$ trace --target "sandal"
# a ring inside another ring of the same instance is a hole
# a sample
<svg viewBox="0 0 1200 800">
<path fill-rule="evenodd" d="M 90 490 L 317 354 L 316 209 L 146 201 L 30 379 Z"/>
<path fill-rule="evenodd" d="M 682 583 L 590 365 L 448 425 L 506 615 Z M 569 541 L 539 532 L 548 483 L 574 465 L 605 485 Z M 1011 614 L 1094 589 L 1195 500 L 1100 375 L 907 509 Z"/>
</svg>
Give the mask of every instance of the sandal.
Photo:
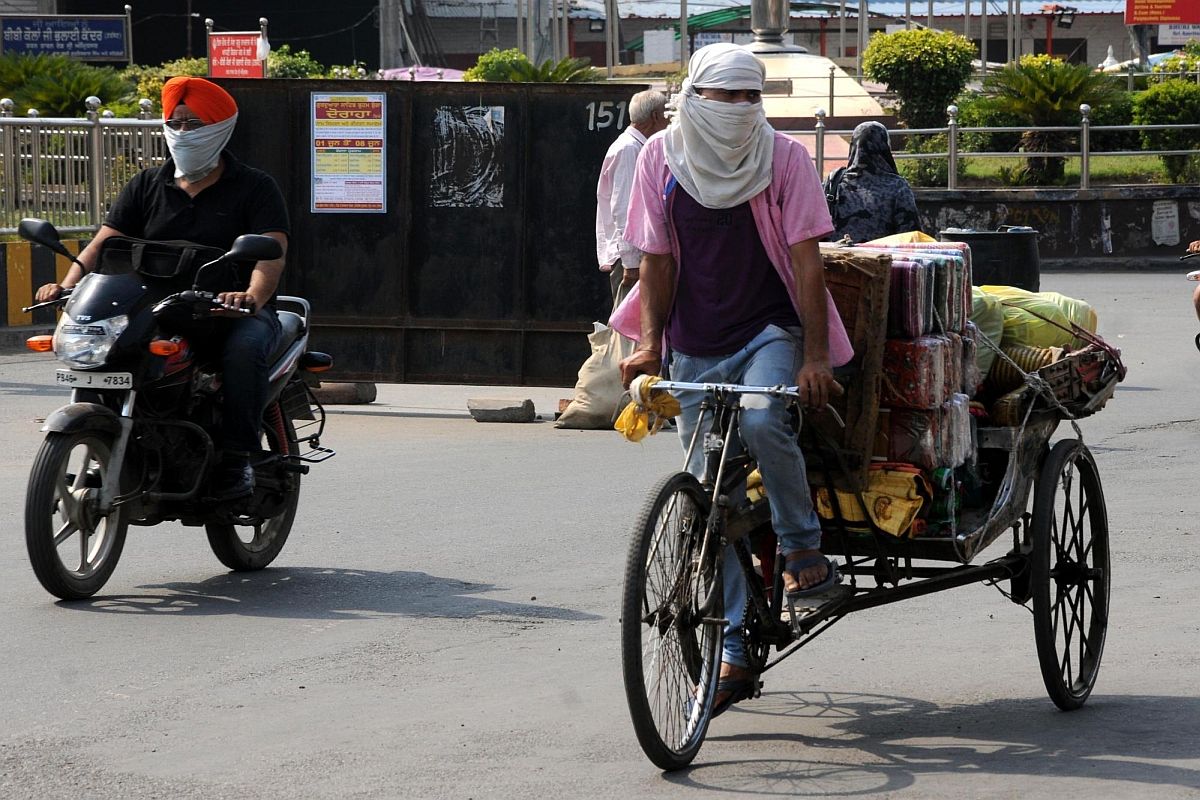
<svg viewBox="0 0 1200 800">
<path fill-rule="evenodd" d="M 826 593 L 840 581 L 836 563 L 822 555 L 815 555 L 785 561 L 785 570 L 795 576 L 806 568 L 825 564 L 827 568 L 827 575 L 822 581 L 807 587 L 787 592 L 789 598 L 809 597 Z"/>
<path fill-rule="evenodd" d="M 724 699 L 714 705 L 710 719 L 718 716 L 737 703 L 757 696 L 761 685 L 756 676 L 752 675 L 744 678 L 726 678 L 719 680 L 716 690 L 716 694 L 728 693 Z"/>
</svg>

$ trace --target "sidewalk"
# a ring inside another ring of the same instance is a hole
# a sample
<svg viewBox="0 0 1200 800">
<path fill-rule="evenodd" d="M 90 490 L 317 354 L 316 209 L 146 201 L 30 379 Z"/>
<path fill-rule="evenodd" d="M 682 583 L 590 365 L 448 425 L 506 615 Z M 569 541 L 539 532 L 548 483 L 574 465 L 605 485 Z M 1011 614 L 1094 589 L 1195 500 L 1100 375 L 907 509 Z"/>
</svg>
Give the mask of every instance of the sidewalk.
<svg viewBox="0 0 1200 800">
<path fill-rule="evenodd" d="M 325 405 L 326 413 L 373 416 L 406 416 L 436 418 L 471 418 L 466 405 L 469 398 L 496 398 L 518 402 L 526 399 L 532 400 L 539 421 L 552 422 L 557 411 L 559 398 L 571 399 L 574 395 L 574 388 L 568 387 L 490 386 L 377 383 L 377 400 L 369 404 L 353 405 Z"/>
</svg>

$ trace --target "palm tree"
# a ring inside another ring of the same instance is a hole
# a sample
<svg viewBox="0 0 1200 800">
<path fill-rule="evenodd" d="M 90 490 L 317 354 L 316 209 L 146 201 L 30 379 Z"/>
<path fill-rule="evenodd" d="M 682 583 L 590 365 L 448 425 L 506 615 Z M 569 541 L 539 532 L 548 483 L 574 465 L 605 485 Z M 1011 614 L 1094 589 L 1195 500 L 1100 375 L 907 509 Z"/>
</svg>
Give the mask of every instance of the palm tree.
<svg viewBox="0 0 1200 800">
<path fill-rule="evenodd" d="M 1049 56 L 1026 56 L 990 75 L 984 82 L 984 90 L 989 96 L 987 104 L 998 112 L 1009 113 L 1036 127 L 1074 126 L 1080 122 L 1079 106 L 1085 103 L 1097 108 L 1111 102 L 1121 89 L 1110 77 L 1095 71 L 1086 64 L 1073 65 Z M 1021 151 L 1028 153 L 1061 151 L 1074 146 L 1075 133 L 1065 131 L 1027 131 L 1021 135 Z M 1065 158 L 1057 156 L 1031 157 L 1026 158 L 1025 173 L 1029 183 L 1061 183 L 1065 169 Z"/>
</svg>

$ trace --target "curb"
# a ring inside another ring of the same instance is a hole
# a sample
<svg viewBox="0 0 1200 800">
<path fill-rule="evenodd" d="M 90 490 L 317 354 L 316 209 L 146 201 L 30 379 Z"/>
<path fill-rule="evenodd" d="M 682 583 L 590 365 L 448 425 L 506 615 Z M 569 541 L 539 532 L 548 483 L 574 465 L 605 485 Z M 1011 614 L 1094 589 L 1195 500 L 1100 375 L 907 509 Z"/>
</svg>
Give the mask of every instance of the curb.
<svg viewBox="0 0 1200 800">
<path fill-rule="evenodd" d="M 1045 258 L 1040 260 L 1040 271 L 1053 273 L 1064 272 L 1175 272 L 1183 274 L 1194 268 L 1200 268 L 1200 264 L 1190 268 L 1186 265 L 1197 261 L 1180 261 L 1178 256 L 1148 256 L 1090 257 L 1072 258 Z"/>
</svg>

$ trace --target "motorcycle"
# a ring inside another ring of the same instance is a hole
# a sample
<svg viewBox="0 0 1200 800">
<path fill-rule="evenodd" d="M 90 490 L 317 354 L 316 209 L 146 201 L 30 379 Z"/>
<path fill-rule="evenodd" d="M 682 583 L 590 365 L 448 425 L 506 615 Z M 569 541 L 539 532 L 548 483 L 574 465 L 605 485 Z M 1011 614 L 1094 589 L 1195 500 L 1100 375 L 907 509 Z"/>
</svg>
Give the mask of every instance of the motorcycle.
<svg viewBox="0 0 1200 800">
<path fill-rule="evenodd" d="M 89 598 L 105 585 L 120 558 L 128 526 L 154 526 L 169 520 L 205 529 L 211 549 L 221 563 L 234 571 L 259 570 L 273 562 L 286 542 L 297 511 L 302 475 L 335 452 L 320 445 L 326 415 L 300 372 L 322 373 L 333 365 L 330 355 L 307 350 L 311 308 L 303 297 L 278 296 L 282 337 L 269 362 L 270 389 L 262 423 L 263 450 L 253 462 L 253 495 L 223 502 L 209 492 L 221 456 L 213 436 L 220 427 L 222 403 L 221 374 L 178 332 L 224 308 L 214 293 L 201 290 L 201 276 L 211 270 L 280 257 L 281 247 L 271 236 L 243 235 L 225 253 L 196 269 L 190 288 L 164 294 L 164 283 L 133 268 L 107 269 L 102 255 L 100 266 L 55 299 L 26 308 L 63 307 L 53 336 L 33 336 L 26 345 L 36 352 L 52 351 L 66 367 L 56 370 L 56 384 L 71 388 L 70 402 L 48 416 L 42 429 L 46 435 L 32 466 L 26 497 L 25 531 L 28 554 L 37 579 L 49 593 L 66 600 Z M 75 261 L 51 223 L 28 218 L 19 224 L 19 235 Z"/>
</svg>

